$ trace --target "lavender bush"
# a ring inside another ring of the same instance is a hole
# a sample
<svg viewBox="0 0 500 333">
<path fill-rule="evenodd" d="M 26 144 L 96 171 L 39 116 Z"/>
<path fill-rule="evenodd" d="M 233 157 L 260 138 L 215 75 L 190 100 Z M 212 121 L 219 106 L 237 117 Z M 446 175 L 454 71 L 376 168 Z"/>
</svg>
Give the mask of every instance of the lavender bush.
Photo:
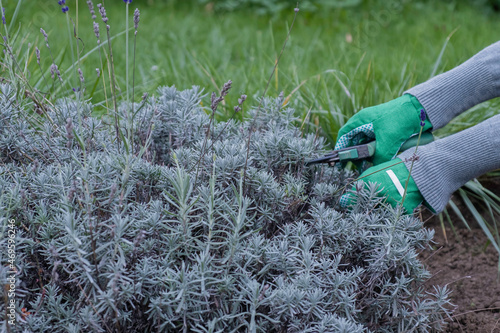
<svg viewBox="0 0 500 333">
<path fill-rule="evenodd" d="M 115 135 L 114 116 L 101 119 L 92 117 L 92 104 L 63 98 L 39 115 L 30 102 L 8 85 L 0 85 L 0 254 L 2 263 L 6 263 L 8 220 L 16 220 L 16 327 L 9 327 L 5 315 L 0 320 L 1 330 L 32 332 L 122 332 L 126 331 L 189 332 L 428 332 L 440 329 L 449 310 L 447 288 L 436 288 L 432 294 L 424 291 L 424 283 L 430 276 L 417 257 L 417 252 L 427 246 L 433 235 L 417 218 L 399 215 L 380 201 L 376 185 L 360 190 L 358 204 L 350 211 L 340 211 L 337 201 L 352 174 L 329 167 L 305 168 L 304 160 L 324 152 L 323 140 L 312 135 L 304 135 L 294 126 L 294 110 L 283 106 L 283 97 L 263 99 L 261 111 L 245 110 L 245 121 L 216 122 L 211 115 L 213 110 L 201 106 L 203 91 L 198 86 L 182 92 L 172 87 L 160 87 L 154 96 L 134 105 L 134 121 L 120 121 L 121 141 Z M 121 104 L 118 110 L 120 119 L 128 118 L 131 105 Z M 0 266 L 0 282 L 7 285 L 9 267 Z M 6 313 L 7 303 L 0 302 L 0 313 Z M 251 130 L 253 134 L 249 149 L 246 143 Z M 243 100 L 234 112 L 241 112 Z M 2 300 L 7 298 L 2 287 Z"/>
</svg>

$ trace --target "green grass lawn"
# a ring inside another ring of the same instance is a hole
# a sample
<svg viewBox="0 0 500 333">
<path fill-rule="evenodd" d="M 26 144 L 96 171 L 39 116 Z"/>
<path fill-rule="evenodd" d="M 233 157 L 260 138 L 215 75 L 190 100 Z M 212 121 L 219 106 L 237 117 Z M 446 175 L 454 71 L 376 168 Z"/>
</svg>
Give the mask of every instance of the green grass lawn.
<svg viewBox="0 0 500 333">
<path fill-rule="evenodd" d="M 314 130 L 317 123 L 323 126 L 323 133 L 332 142 L 338 129 L 353 112 L 361 108 L 387 101 L 399 95 L 406 89 L 427 79 L 432 75 L 451 69 L 498 39 L 497 33 L 500 29 L 498 15 L 485 13 L 482 8 L 438 2 L 414 2 L 402 5 L 408 1 L 393 1 L 386 4 L 360 6 L 315 13 L 299 12 L 296 23 L 268 92 L 272 96 L 284 91 L 285 96 L 291 95 L 290 102 L 303 117 L 311 110 L 309 130 Z M 142 11 L 137 42 L 136 81 L 135 101 L 139 101 L 144 92 L 153 93 L 158 85 L 175 85 L 182 90 L 196 84 L 205 88 L 207 92 L 216 91 L 230 78 L 234 86 L 219 117 L 228 117 L 241 92 L 251 96 L 246 106 L 258 104 L 255 99 L 262 94 L 282 46 L 294 15 L 293 7 L 279 15 L 265 16 L 246 10 L 229 13 L 215 13 L 206 8 L 179 2 L 174 4 L 157 1 L 135 1 L 130 5 L 129 19 L 131 28 L 133 11 L 137 7 Z M 79 85 L 78 76 L 73 69 L 65 73 L 77 57 L 70 54 L 67 19 L 55 1 L 38 1 L 31 3 L 24 1 L 16 21 L 11 26 L 10 35 L 18 34 L 14 47 L 19 53 L 21 67 L 29 69 L 30 81 L 36 88 L 44 92 L 57 91 L 57 97 L 74 94 L 71 88 Z M 81 56 L 97 47 L 90 16 L 85 0 L 67 1 L 70 17 L 75 24 Z M 95 51 L 81 61 L 86 86 L 85 97 L 106 108 L 102 81 L 97 82 L 96 68 L 100 66 L 99 53 Z M 125 34 L 120 34 L 112 42 L 116 76 L 122 94 L 121 99 L 125 98 L 126 76 L 125 65 L 126 61 Z M 121 1 L 106 1 L 111 35 L 115 36 L 125 31 L 125 4 Z M 58 84 L 53 88 L 49 70 L 51 62 L 40 28 L 47 30 L 52 54 L 67 83 L 62 88 Z M 40 48 L 46 82 L 42 78 L 36 60 L 34 45 Z M 8 24 L 14 12 L 16 1 L 4 2 Z M 130 31 L 130 77 L 132 81 L 133 31 Z M 104 26 L 97 13 L 102 42 L 106 40 Z M 106 96 L 110 95 L 109 74 L 105 74 Z M 456 130 L 471 125 L 462 121 L 451 130 Z M 484 118 L 484 113 L 475 113 L 475 122 Z M 441 50 L 450 36 L 450 40 L 439 61 Z M 103 47 L 103 58 L 108 49 Z M 73 37 L 73 48 L 77 44 Z"/>
</svg>

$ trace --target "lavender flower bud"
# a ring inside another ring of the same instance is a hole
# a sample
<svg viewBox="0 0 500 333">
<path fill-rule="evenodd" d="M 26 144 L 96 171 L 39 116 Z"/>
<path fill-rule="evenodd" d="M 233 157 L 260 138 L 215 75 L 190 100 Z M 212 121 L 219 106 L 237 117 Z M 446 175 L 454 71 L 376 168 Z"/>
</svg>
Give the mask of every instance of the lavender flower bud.
<svg viewBox="0 0 500 333">
<path fill-rule="evenodd" d="M 211 97 L 211 108 L 214 113 L 217 108 L 219 101 L 215 92 L 212 92 Z"/>
<path fill-rule="evenodd" d="M 37 64 L 41 65 L 40 64 L 40 50 L 37 48 L 39 47 L 35 47 L 35 51 L 37 60 Z"/>
<path fill-rule="evenodd" d="M 412 156 L 409 157 L 404 159 L 404 161 L 405 163 L 410 162 L 418 161 L 419 160 L 419 156 L 414 153 L 413 152 Z"/>
<path fill-rule="evenodd" d="M 48 36 L 46 32 L 45 32 L 43 28 L 40 28 L 40 31 L 43 35 L 47 43 Z"/>
<path fill-rule="evenodd" d="M 245 100 L 246 100 L 247 96 L 248 95 L 242 94 L 238 100 L 238 105 L 234 107 L 234 111 L 237 112 L 241 111 L 242 109 L 241 107 Z"/>
<path fill-rule="evenodd" d="M 231 88 L 232 82 L 231 80 L 227 80 L 229 81 L 225 83 L 221 92 L 221 98 L 225 97 L 228 93 Z"/>
<path fill-rule="evenodd" d="M 282 102 L 279 104 L 282 104 L 283 103 L 284 99 L 284 93 L 282 90 L 278 96 L 278 97 Z"/>
<path fill-rule="evenodd" d="M 422 110 L 421 108 L 420 113 L 420 120 L 421 120 L 420 124 L 422 127 L 425 126 L 426 114 L 423 108 Z"/>
<path fill-rule="evenodd" d="M 99 44 L 100 36 L 99 27 L 98 23 L 94 22 L 93 21 L 94 33 L 98 41 Z"/>
<path fill-rule="evenodd" d="M 68 6 L 65 6 L 61 8 L 63 13 L 67 13 L 69 10 Z"/>
<path fill-rule="evenodd" d="M 40 31 L 44 37 L 46 44 L 46 46 L 49 50 L 50 48 L 48 41 L 48 36 L 46 32 L 45 32 L 43 28 L 40 28 Z"/>
<path fill-rule="evenodd" d="M 2 7 L 2 22 L 5 26 L 6 25 L 5 10 L 6 9 Z"/>
<path fill-rule="evenodd" d="M 98 68 L 96 68 L 97 77 L 99 78 L 100 76 L 100 69 Z"/>
<path fill-rule="evenodd" d="M 92 17 L 92 20 L 95 21 L 96 17 L 94 8 L 92 0 L 87 0 L 87 4 Z"/>
<path fill-rule="evenodd" d="M 232 82 L 231 80 L 227 80 L 229 81 L 225 83 L 222 89 L 221 93 L 219 97 L 214 93 L 212 93 L 211 98 L 211 108 L 214 113 L 215 113 L 219 103 L 224 100 L 224 98 L 228 93 L 231 88 Z"/>
<path fill-rule="evenodd" d="M 138 8 L 136 8 L 134 12 L 134 24 L 136 32 L 137 34 L 138 27 L 139 21 L 140 23 L 140 12 Z"/>
<path fill-rule="evenodd" d="M 81 83 L 84 83 L 84 78 L 82 70 L 79 68 L 78 69 L 79 76 Z"/>
<path fill-rule="evenodd" d="M 241 105 L 242 105 L 245 100 L 247 99 L 247 95 L 243 94 L 242 94 L 238 100 L 238 104 Z"/>
<path fill-rule="evenodd" d="M 61 74 L 59 70 L 57 65 L 53 63 L 50 70 L 52 79 L 56 78 L 55 77 L 56 74 L 57 76 L 61 82 L 63 81 L 61 75 Z"/>
<path fill-rule="evenodd" d="M 53 79 L 56 77 L 54 77 L 57 67 L 57 65 L 53 64 L 52 64 L 50 68 L 51 78 Z"/>
<path fill-rule="evenodd" d="M 101 4 L 99 4 L 97 5 L 101 16 L 104 23 L 106 24 L 108 21 L 107 14 L 106 16 L 106 11 L 103 5 Z"/>
</svg>

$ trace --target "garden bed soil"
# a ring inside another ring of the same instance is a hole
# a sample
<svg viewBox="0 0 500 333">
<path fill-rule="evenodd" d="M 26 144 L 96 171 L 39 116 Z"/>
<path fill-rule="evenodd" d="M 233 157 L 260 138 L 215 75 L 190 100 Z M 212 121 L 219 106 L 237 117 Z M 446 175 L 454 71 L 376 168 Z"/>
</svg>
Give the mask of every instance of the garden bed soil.
<svg viewBox="0 0 500 333">
<path fill-rule="evenodd" d="M 442 286 L 447 285 L 452 289 L 451 302 L 457 306 L 452 316 L 448 321 L 447 326 L 444 332 L 453 333 L 500 333 L 500 277 L 498 273 L 498 254 L 492 245 L 487 246 L 487 239 L 480 227 L 473 223 L 473 218 L 467 219 L 472 230 L 468 230 L 460 220 L 454 219 L 455 234 L 449 226 L 449 223 L 445 221 L 446 238 L 437 216 L 430 218 L 431 215 L 424 213 L 424 219 L 429 218 L 425 223 L 425 227 L 435 230 L 433 249 L 425 251 L 419 256 L 433 276 L 427 283 L 429 291 L 433 291 L 432 286 L 437 285 Z"/>
</svg>

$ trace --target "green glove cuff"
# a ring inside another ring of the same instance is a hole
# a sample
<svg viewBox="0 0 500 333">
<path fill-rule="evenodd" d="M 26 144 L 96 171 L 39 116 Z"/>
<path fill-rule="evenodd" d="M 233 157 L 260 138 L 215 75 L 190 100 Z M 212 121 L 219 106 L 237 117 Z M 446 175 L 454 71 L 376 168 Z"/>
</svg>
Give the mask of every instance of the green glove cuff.
<svg viewBox="0 0 500 333">
<path fill-rule="evenodd" d="M 394 207 L 402 202 L 405 191 L 405 185 L 408 180 L 403 206 L 407 213 L 412 213 L 424 200 L 419 190 L 412 177 L 409 177 L 409 171 L 401 159 L 396 158 L 392 160 L 370 168 L 363 173 L 359 179 L 366 183 L 372 182 L 380 184 L 382 190 L 379 194 L 386 197 L 389 204 Z M 342 196 L 340 203 L 342 207 L 348 207 L 356 202 L 356 190 L 354 186 L 351 192 Z"/>
</svg>

